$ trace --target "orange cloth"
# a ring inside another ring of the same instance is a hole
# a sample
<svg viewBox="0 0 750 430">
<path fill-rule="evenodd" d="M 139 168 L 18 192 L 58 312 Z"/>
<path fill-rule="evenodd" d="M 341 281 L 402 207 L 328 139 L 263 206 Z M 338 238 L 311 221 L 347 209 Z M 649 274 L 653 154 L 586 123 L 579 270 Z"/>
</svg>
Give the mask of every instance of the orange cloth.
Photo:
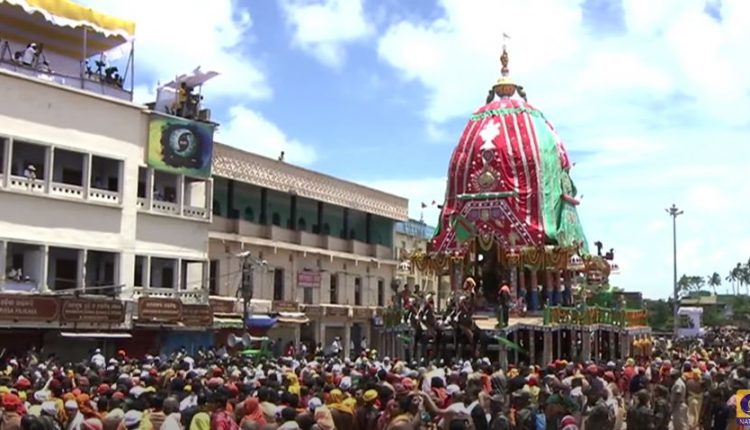
<svg viewBox="0 0 750 430">
<path fill-rule="evenodd" d="M 245 422 L 255 422 L 258 426 L 262 426 L 266 424 L 265 417 L 260 407 L 259 400 L 254 397 L 250 397 L 244 402 L 243 406 L 245 413 L 240 423 L 240 427 Z"/>
</svg>

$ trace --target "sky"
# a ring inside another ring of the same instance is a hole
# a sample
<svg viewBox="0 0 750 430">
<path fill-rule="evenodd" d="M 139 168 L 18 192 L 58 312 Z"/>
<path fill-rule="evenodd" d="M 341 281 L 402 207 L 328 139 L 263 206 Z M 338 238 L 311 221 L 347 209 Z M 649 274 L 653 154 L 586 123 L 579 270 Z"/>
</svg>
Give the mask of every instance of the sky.
<svg viewBox="0 0 750 430">
<path fill-rule="evenodd" d="M 716 271 L 724 277 L 733 265 L 750 259 L 750 193 L 750 2 L 743 0 L 330 0 L 211 0 L 155 1 L 84 0 L 98 10 L 136 20 L 136 101 L 151 101 L 156 85 L 199 66 L 222 74 L 204 86 L 205 101 L 220 124 L 216 140 L 275 158 L 283 149 L 289 162 L 409 198 L 410 216 L 435 224 L 438 214 L 436 205 L 421 210 L 421 202 L 443 201 L 448 160 L 471 113 L 482 105 L 487 91 L 499 75 L 499 56 L 506 32 L 512 77 L 525 88 L 530 101 L 554 124 L 575 163 L 572 174 L 582 198 L 579 211 L 589 242 L 602 241 L 606 249 L 613 248 L 622 273 L 611 278 L 612 284 L 655 298 L 668 296 L 672 289 L 672 224 L 665 209 L 674 203 L 685 212 L 678 219 L 678 273 L 706 276 Z"/>
</svg>

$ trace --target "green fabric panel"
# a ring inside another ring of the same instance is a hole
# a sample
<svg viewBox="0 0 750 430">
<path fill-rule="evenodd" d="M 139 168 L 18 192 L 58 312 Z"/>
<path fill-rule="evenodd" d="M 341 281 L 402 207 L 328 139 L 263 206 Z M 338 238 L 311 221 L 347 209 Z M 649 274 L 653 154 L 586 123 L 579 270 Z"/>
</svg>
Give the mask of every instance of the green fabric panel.
<svg viewBox="0 0 750 430">
<path fill-rule="evenodd" d="M 507 108 L 495 109 L 484 111 L 480 113 L 477 113 L 471 116 L 470 121 L 477 121 L 492 116 L 496 116 L 513 115 L 517 113 L 524 112 L 535 118 L 540 118 L 544 119 L 542 113 L 536 110 L 524 107 L 519 107 L 515 108 Z"/>
<path fill-rule="evenodd" d="M 558 215 L 561 209 L 562 179 L 562 170 L 555 136 L 544 119 L 538 116 L 533 116 L 532 119 L 540 156 L 538 169 L 541 180 L 541 187 L 542 223 L 547 239 L 557 241 L 558 223 Z"/>
<path fill-rule="evenodd" d="M 534 124 L 540 155 L 540 174 L 542 178 L 542 203 L 543 225 L 547 239 L 561 245 L 570 245 L 575 241 L 583 241 L 583 247 L 582 252 L 588 253 L 588 248 L 583 228 L 577 213 L 576 207 L 562 198 L 563 194 L 575 197 L 577 193 L 575 186 L 567 172 L 562 169 L 556 137 L 544 119 L 540 117 L 533 117 Z"/>
</svg>

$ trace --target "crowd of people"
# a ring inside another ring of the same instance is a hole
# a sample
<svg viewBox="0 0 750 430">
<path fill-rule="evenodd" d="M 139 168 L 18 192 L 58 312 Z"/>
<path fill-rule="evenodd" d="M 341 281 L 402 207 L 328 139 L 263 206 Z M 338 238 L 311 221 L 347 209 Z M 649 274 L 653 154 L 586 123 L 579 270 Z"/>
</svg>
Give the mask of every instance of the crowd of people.
<svg viewBox="0 0 750 430">
<path fill-rule="evenodd" d="M 479 430 L 643 430 L 737 430 L 736 405 L 744 399 L 736 392 L 749 388 L 748 339 L 736 333 L 711 335 L 702 341 L 655 347 L 651 356 L 620 361 L 576 363 L 556 360 L 543 366 L 512 365 L 504 370 L 487 358 L 451 362 L 409 363 L 368 352 L 351 358 L 317 356 L 309 359 L 287 356 L 257 361 L 224 350 L 200 351 L 193 356 L 183 350 L 168 356 L 131 357 L 122 349 L 109 359 L 98 350 L 80 363 L 64 363 L 52 357 L 44 361 L 34 353 L 5 356 L 0 385 L 3 411 L 0 430 L 410 430 L 414 429 Z"/>
</svg>

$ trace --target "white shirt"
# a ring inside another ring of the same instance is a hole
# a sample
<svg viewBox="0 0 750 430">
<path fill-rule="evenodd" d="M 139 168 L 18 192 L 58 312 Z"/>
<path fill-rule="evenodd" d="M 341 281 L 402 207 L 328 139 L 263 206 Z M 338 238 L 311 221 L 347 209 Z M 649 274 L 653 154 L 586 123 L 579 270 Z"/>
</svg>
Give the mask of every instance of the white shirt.
<svg viewBox="0 0 750 430">
<path fill-rule="evenodd" d="M 91 358 L 91 363 L 95 366 L 99 368 L 103 368 L 106 367 L 106 359 L 102 354 L 98 353 L 94 354 Z"/>
</svg>

